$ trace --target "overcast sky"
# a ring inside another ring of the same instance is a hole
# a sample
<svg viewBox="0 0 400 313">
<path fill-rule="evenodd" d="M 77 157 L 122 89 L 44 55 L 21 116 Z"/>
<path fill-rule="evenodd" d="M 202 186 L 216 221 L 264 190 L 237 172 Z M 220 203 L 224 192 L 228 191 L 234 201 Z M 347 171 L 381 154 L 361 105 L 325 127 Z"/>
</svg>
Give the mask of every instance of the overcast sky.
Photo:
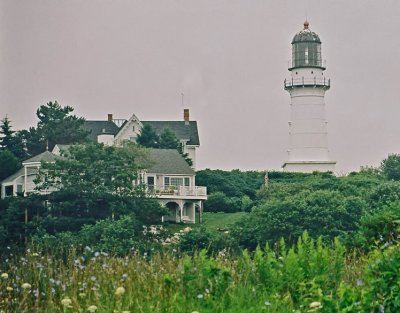
<svg viewBox="0 0 400 313">
<path fill-rule="evenodd" d="M 321 37 L 323 58 L 327 63 L 326 77 L 331 77 L 331 88 L 325 96 L 328 121 L 329 143 L 332 159 L 337 161 L 337 171 L 343 173 L 357 169 L 362 165 L 376 165 L 390 153 L 400 153 L 400 0 L 336 0 L 313 1 L 231 0 L 109 0 L 105 1 L 71 0 L 0 0 L 0 119 L 8 115 L 16 130 L 36 125 L 36 109 L 47 102 L 57 100 L 60 104 L 74 106 L 76 114 L 89 120 L 106 119 L 107 113 L 113 113 L 116 118 L 128 118 L 134 113 L 142 120 L 182 120 L 181 92 L 185 94 L 184 100 L 186 107 L 190 108 L 191 119 L 198 121 L 201 143 L 197 162 L 199 168 L 244 169 L 279 169 L 286 159 L 288 146 L 289 94 L 283 90 L 283 80 L 290 75 L 287 68 L 291 53 L 291 41 L 295 33 L 300 31 L 307 15 L 312 30 Z"/>
</svg>

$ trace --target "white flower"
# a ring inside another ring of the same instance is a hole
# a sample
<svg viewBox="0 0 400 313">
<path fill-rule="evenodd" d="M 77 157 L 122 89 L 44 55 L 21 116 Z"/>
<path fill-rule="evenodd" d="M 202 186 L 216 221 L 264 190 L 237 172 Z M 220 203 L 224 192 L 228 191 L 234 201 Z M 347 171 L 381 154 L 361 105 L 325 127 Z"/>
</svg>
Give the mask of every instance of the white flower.
<svg viewBox="0 0 400 313">
<path fill-rule="evenodd" d="M 97 309 L 98 308 L 94 305 L 92 305 L 88 307 L 87 311 L 91 313 L 94 313 Z"/>
<path fill-rule="evenodd" d="M 61 300 L 61 304 L 65 307 L 67 307 L 71 305 L 72 304 L 72 300 L 68 298 L 65 298 Z"/>
<path fill-rule="evenodd" d="M 8 274 L 6 273 L 2 273 L 1 276 L 2 279 L 8 279 Z"/>
<path fill-rule="evenodd" d="M 270 306 L 272 304 L 268 301 L 266 301 L 263 303 L 267 306 Z"/>
<path fill-rule="evenodd" d="M 31 287 L 31 284 L 27 283 L 24 283 L 21 285 L 22 289 L 31 289 L 32 285 Z"/>
<path fill-rule="evenodd" d="M 123 295 L 125 292 L 125 288 L 123 287 L 118 287 L 115 292 L 115 295 L 118 296 Z"/>
<path fill-rule="evenodd" d="M 316 301 L 314 302 L 313 302 L 310 304 L 310 308 L 313 309 L 320 308 L 322 307 L 320 302 Z"/>
<path fill-rule="evenodd" d="M 197 297 L 198 299 L 202 299 L 203 298 L 203 294 L 198 294 Z"/>
<path fill-rule="evenodd" d="M 7 285 L 6 290 L 10 292 L 13 291 L 13 288 L 9 286 L 8 287 Z"/>
</svg>

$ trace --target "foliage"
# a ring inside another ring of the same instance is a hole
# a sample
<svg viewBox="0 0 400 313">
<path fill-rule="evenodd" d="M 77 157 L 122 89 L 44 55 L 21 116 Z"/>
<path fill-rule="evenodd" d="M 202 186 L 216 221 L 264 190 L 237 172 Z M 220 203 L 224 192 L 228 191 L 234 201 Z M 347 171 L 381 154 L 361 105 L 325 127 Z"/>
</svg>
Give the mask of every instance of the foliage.
<svg viewBox="0 0 400 313">
<path fill-rule="evenodd" d="M 13 153 L 8 150 L 5 150 L 1 151 L 0 149 L 0 181 L 8 177 L 13 174 L 19 169 L 21 168 L 21 164 L 19 160 L 15 157 Z"/>
<path fill-rule="evenodd" d="M 373 211 L 391 203 L 394 202 L 400 201 L 400 182 L 396 182 L 390 181 L 392 182 L 384 182 L 380 184 L 374 188 L 372 188 L 368 197 L 369 202 L 371 207 L 371 211 Z"/>
<path fill-rule="evenodd" d="M 23 142 L 22 138 L 19 134 L 12 130 L 11 121 L 6 117 L 1 121 L 0 130 L 0 134 L 2 135 L 0 138 L 0 152 L 4 151 L 8 151 L 14 155 L 17 159 L 22 160 L 26 158 L 26 153 Z"/>
<path fill-rule="evenodd" d="M 360 199 L 352 196 L 346 197 L 336 191 L 321 191 L 312 192 L 305 191 L 284 200 L 275 200 L 264 202 L 253 208 L 249 215 L 244 218 L 237 226 L 234 231 L 234 235 L 244 246 L 253 247 L 258 243 L 263 244 L 266 242 L 272 243 L 282 238 L 292 243 L 303 231 L 307 230 L 313 238 L 321 236 L 326 240 L 331 240 L 335 237 L 356 231 L 357 227 L 357 222 L 360 218 L 366 204 Z"/>
<path fill-rule="evenodd" d="M 122 148 L 105 146 L 93 143 L 94 144 L 72 146 L 68 152 L 68 157 L 60 158 L 54 162 L 42 164 L 37 180 L 39 190 L 51 190 L 52 192 L 46 197 L 51 203 L 52 220 L 64 217 L 71 217 L 77 219 L 92 218 L 91 224 L 96 219 L 127 214 L 135 214 L 137 219 L 146 224 L 154 223 L 160 219 L 164 211 L 156 200 L 147 198 L 142 185 L 132 185 L 138 177 L 138 171 L 148 166 L 147 151 L 135 145 L 127 145 Z M 48 231 L 50 226 L 41 225 Z M 50 223 L 54 228 L 54 223 Z"/>
<path fill-rule="evenodd" d="M 221 212 L 230 213 L 237 212 L 241 211 L 242 207 L 242 202 L 240 198 L 235 197 L 229 198 L 222 192 L 216 192 L 209 195 L 207 200 L 205 203 L 204 208 L 206 212 Z M 251 201 L 250 197 L 249 200 Z M 248 205 L 248 203 L 245 204 Z"/>
<path fill-rule="evenodd" d="M 174 133 L 168 128 L 166 128 L 161 134 L 159 138 L 159 148 L 164 149 L 175 149 L 178 147 L 179 143 L 179 141 Z"/>
<path fill-rule="evenodd" d="M 200 227 L 189 232 L 180 238 L 179 244 L 178 244 L 180 251 L 193 252 L 198 251 L 203 249 L 207 250 L 211 254 L 216 254 L 219 252 L 224 251 L 237 252 L 239 248 L 235 240 L 229 236 L 229 231 L 223 232 L 213 232 L 203 227 Z"/>
<path fill-rule="evenodd" d="M 389 179 L 398 181 L 399 179 L 400 181 L 400 154 L 389 154 L 389 156 L 381 162 L 381 170 L 384 175 Z"/>
<path fill-rule="evenodd" d="M 198 185 L 207 186 L 208 192 L 211 194 L 217 192 L 221 192 L 230 197 L 238 197 L 240 198 L 245 195 L 249 196 L 253 200 L 256 195 L 256 190 L 260 188 L 263 185 L 264 181 L 265 172 L 261 172 L 253 171 L 245 172 L 238 170 L 227 171 L 206 169 L 206 170 L 197 171 L 196 176 L 196 181 Z"/>
<path fill-rule="evenodd" d="M 96 312 L 178 312 L 243 312 L 247 313 L 266 312 L 286 313 L 295 312 L 398 312 L 398 292 L 397 287 L 399 282 L 398 269 L 400 251 L 397 246 L 382 251 L 378 250 L 366 256 L 353 261 L 338 240 L 326 246 L 322 240 L 313 240 L 305 232 L 296 243 L 288 248 L 283 240 L 275 247 L 257 247 L 254 253 L 244 252 L 234 257 L 226 251 L 210 256 L 205 249 L 189 254 L 175 252 L 157 253 L 150 256 L 134 250 L 128 258 L 116 257 L 90 246 L 86 247 L 81 254 L 73 249 L 63 258 L 55 258 L 51 251 L 45 252 L 32 245 L 23 255 L 13 258 L 10 252 L 4 251 L 1 271 L 0 288 L 4 301 L 0 302 L 0 309 L 6 312 L 87 312 L 90 307 L 96 306 Z"/>
<path fill-rule="evenodd" d="M 390 246 L 386 249 L 375 249 L 371 254 L 367 265 L 364 270 L 362 284 L 365 284 L 364 291 L 361 295 L 361 299 L 363 306 L 364 312 L 400 312 L 400 291 L 399 287 L 400 281 L 400 274 L 399 270 L 400 264 L 400 249 L 399 245 Z"/>
<path fill-rule="evenodd" d="M 22 137 L 26 142 L 26 147 L 28 151 L 29 155 L 33 156 L 45 151 L 46 147 L 51 151 L 56 144 L 73 144 L 82 143 L 87 141 L 88 131 L 84 130 L 83 127 L 84 119 L 71 114 L 74 109 L 68 105 L 63 107 L 56 101 L 54 102 L 49 102 L 45 105 L 40 106 L 36 114 L 39 120 L 36 128 L 31 127 L 27 130 L 23 130 L 19 132 Z"/>
<path fill-rule="evenodd" d="M 153 129 L 149 124 L 145 124 L 141 130 L 141 131 L 136 140 L 137 143 L 145 147 L 150 148 L 158 148 L 159 146 L 159 141 L 160 141 L 159 137 Z"/>
<path fill-rule="evenodd" d="M 138 171 L 147 166 L 147 152 L 133 144 L 123 148 L 111 147 L 106 147 L 100 144 L 90 144 L 70 147 L 67 157 L 58 158 L 55 162 L 43 163 L 41 167 L 36 181 L 38 190 L 45 191 L 52 191 L 41 194 L 31 194 L 26 197 L 10 198 L 0 210 L 0 236 L 5 244 L 23 242 L 25 238 L 37 234 L 55 234 L 59 232 L 79 232 L 82 227 L 87 224 L 95 224 L 96 220 L 127 215 L 135 220 L 136 228 L 131 230 L 139 231 L 143 225 L 158 223 L 165 212 L 156 199 L 147 197 L 141 184 L 133 186 L 133 183 L 138 176 Z"/>
<path fill-rule="evenodd" d="M 379 247 L 390 245 L 398 239 L 400 234 L 400 202 L 398 201 L 385 206 L 379 210 L 372 213 L 368 213 L 363 216 L 360 221 L 360 225 L 357 233 L 355 237 L 351 237 L 353 241 L 353 245 L 356 245 L 368 250 L 375 246 L 381 246 Z"/>
</svg>

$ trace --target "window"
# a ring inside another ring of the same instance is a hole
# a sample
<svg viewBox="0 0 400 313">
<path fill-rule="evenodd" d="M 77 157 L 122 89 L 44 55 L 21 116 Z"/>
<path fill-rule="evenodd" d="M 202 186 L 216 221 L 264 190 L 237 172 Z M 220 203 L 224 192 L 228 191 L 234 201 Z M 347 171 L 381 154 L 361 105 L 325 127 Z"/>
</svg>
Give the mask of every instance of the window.
<svg viewBox="0 0 400 313">
<path fill-rule="evenodd" d="M 178 187 L 183 185 L 183 178 L 173 177 L 170 178 L 170 183 L 173 187 L 174 186 Z"/>
<path fill-rule="evenodd" d="M 135 132 L 135 126 L 132 126 L 132 131 Z"/>
<path fill-rule="evenodd" d="M 5 186 L 5 196 L 13 196 L 13 187 L 12 185 L 10 186 Z"/>
<path fill-rule="evenodd" d="M 147 179 L 147 186 L 149 190 L 154 190 L 154 186 L 155 180 L 154 176 L 148 176 Z"/>
<path fill-rule="evenodd" d="M 190 186 L 190 178 L 189 177 L 185 177 L 184 180 L 184 185 L 186 186 Z"/>
<path fill-rule="evenodd" d="M 164 177 L 164 187 L 167 188 L 171 186 L 175 187 L 186 186 L 190 186 L 190 177 Z"/>
<path fill-rule="evenodd" d="M 17 184 L 17 193 L 22 193 L 23 191 L 22 187 L 24 186 L 21 184 Z"/>
</svg>

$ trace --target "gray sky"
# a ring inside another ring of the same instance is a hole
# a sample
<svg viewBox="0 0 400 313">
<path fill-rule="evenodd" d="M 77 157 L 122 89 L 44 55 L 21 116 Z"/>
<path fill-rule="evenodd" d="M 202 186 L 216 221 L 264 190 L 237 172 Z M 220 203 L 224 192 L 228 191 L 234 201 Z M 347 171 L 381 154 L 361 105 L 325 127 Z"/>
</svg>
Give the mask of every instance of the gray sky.
<svg viewBox="0 0 400 313">
<path fill-rule="evenodd" d="M 326 76 L 331 78 L 332 86 L 326 95 L 330 150 L 332 159 L 337 160 L 337 169 L 341 174 L 364 165 L 376 165 L 390 153 L 400 153 L 400 17 L 400 0 L 326 0 L 322 1 L 222 0 L 92 0 L 0 0 L 0 119 L 7 114 L 16 130 L 36 125 L 35 111 L 40 105 L 55 99 L 61 104 L 73 106 L 77 115 L 90 119 L 106 119 L 107 113 L 113 113 L 116 118 L 128 118 L 134 113 L 142 120 L 182 120 L 181 92 L 185 93 L 185 103 L 191 112 L 191 119 L 198 120 L 201 144 L 198 154 L 198 168 L 279 169 L 286 158 L 288 145 L 289 94 L 283 90 L 283 79 L 290 76 L 286 66 L 291 54 L 291 40 L 308 15 L 311 30 L 318 33 L 322 41 L 322 53 L 327 62 Z"/>
</svg>

